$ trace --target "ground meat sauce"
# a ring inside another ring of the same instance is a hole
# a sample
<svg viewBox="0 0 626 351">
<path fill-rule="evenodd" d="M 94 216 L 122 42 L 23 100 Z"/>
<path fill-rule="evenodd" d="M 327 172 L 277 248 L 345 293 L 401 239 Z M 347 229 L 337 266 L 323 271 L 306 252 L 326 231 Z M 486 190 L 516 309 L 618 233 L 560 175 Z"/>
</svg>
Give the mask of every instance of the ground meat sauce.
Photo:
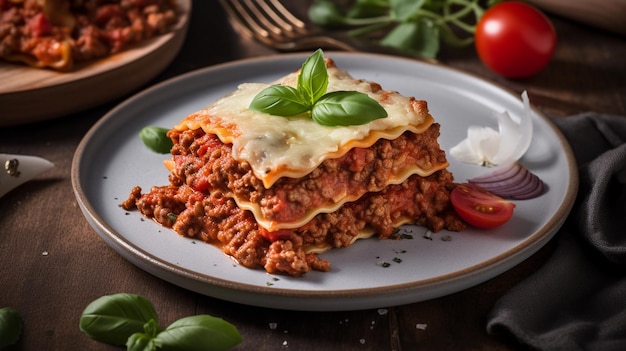
<svg viewBox="0 0 626 351">
<path fill-rule="evenodd" d="M 330 271 L 330 263 L 314 254 L 306 252 L 305 247 L 341 248 L 349 246 L 365 227 L 373 229 L 379 239 L 389 238 L 394 233 L 394 225 L 404 218 L 412 218 L 416 224 L 424 226 L 435 232 L 445 229 L 456 231 L 462 230 L 465 226 L 452 209 L 449 200 L 449 192 L 454 185 L 452 174 L 445 169 L 436 172 L 427 177 L 413 175 L 400 184 L 383 186 L 407 162 L 423 163 L 426 169 L 431 162 L 445 162 L 445 155 L 438 145 L 439 125 L 435 123 L 425 132 L 420 134 L 406 133 L 394 140 L 381 139 L 370 148 L 354 148 L 342 157 L 326 160 L 313 172 L 300 179 L 282 178 L 269 189 L 265 189 L 261 181 L 254 176 L 248 164 L 232 158 L 229 144 L 224 144 L 212 134 L 205 134 L 202 130 L 170 131 L 169 135 L 175 143 L 172 152 L 175 166 L 169 177 L 170 185 L 152 187 L 148 193 L 142 195 L 140 187 L 134 188 L 122 207 L 128 210 L 135 208 L 148 217 L 186 237 L 197 238 L 217 246 L 244 266 L 252 268 L 263 267 L 268 273 L 281 273 L 298 276 L 311 270 Z M 258 225 L 252 213 L 239 208 L 231 195 L 235 194 L 261 204 L 264 215 L 276 220 L 292 220 L 312 206 L 326 203 L 336 195 L 337 190 L 346 188 L 365 194 L 356 200 L 345 204 L 335 212 L 318 214 L 305 225 L 294 229 L 282 229 L 277 232 L 269 232 Z"/>
<path fill-rule="evenodd" d="M 441 150 L 436 140 L 439 134 L 439 124 L 433 124 L 426 132 L 419 134 L 408 132 L 393 140 L 381 139 L 370 148 L 353 148 L 342 157 L 326 160 L 311 173 L 301 178 L 282 178 L 267 190 L 261 181 L 255 177 L 247 162 L 236 162 L 231 156 L 231 144 L 223 144 L 214 134 L 205 134 L 201 129 L 170 132 L 170 136 L 174 141 L 172 152 L 177 167 L 174 171 L 174 176 L 198 191 L 212 190 L 218 189 L 225 193 L 232 192 L 237 198 L 260 204 L 264 217 L 275 222 L 292 222 L 300 218 L 311 208 L 317 208 L 335 203 L 337 198 L 345 195 L 355 200 L 367 192 L 376 192 L 382 190 L 396 174 L 400 174 L 411 165 L 417 165 L 423 169 L 432 169 L 434 164 L 446 164 L 445 153 Z"/>
<path fill-rule="evenodd" d="M 166 33 L 177 20 L 175 0 L 68 0 L 62 1 L 40 0 L 0 0 L 0 58 L 12 61 L 19 61 L 37 67 L 48 67 L 60 70 L 70 70 L 74 63 L 100 58 L 117 53 L 138 42 Z"/>
</svg>

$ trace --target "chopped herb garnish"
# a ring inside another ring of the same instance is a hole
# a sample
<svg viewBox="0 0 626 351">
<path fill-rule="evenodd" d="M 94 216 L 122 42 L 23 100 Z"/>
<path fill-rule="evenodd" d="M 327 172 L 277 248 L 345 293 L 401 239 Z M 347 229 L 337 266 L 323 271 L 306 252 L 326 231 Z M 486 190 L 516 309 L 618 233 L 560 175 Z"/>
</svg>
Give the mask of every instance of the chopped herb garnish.
<svg viewBox="0 0 626 351">
<path fill-rule="evenodd" d="M 397 263 L 401 263 L 402 261 L 403 260 L 397 257 L 396 257 L 392 259 L 394 260 L 393 261 Z"/>
<path fill-rule="evenodd" d="M 167 216 L 171 221 L 175 222 L 177 219 L 178 215 L 175 214 L 171 212 L 167 214 Z"/>
<path fill-rule="evenodd" d="M 254 98 L 249 107 L 251 110 L 283 117 L 288 117 L 305 114 L 309 114 L 316 123 L 326 126 L 344 126 L 365 124 L 377 119 L 387 117 L 387 112 L 378 102 L 364 93 L 353 91 L 339 91 L 327 92 L 329 79 L 327 69 L 322 50 L 318 48 L 303 64 L 297 82 L 296 88 L 284 85 L 273 85 L 259 92 Z"/>
<path fill-rule="evenodd" d="M 383 261 L 384 262 L 379 262 L 378 265 L 384 268 L 387 268 L 391 266 L 391 264 L 387 262 Z"/>
</svg>

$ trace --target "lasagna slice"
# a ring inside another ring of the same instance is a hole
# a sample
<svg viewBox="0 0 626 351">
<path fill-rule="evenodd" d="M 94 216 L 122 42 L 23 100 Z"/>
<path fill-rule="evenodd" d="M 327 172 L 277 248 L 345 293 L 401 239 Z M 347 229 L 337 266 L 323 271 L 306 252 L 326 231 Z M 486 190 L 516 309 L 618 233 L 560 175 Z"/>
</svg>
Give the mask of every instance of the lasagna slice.
<svg viewBox="0 0 626 351">
<path fill-rule="evenodd" d="M 353 78 L 345 71 L 337 68 L 332 60 L 326 59 L 329 81 L 327 91 L 349 90 L 365 93 L 383 106 L 389 116 L 361 125 L 332 127 L 316 124 L 309 116 L 280 117 L 252 111 L 248 107 L 254 96 L 269 85 L 248 83 L 240 85 L 237 90 L 204 109 L 189 115 L 167 133 L 175 145 L 171 148 L 172 158 L 166 161 L 170 184 L 154 187 L 143 195 L 137 186 L 122 206 L 126 209 L 136 208 L 143 214 L 184 236 L 199 239 L 216 245 L 246 267 L 263 267 L 268 272 L 298 276 L 311 270 L 328 271 L 331 264 L 317 255 L 329 249 L 349 247 L 356 239 L 376 236 L 381 239 L 393 237 L 395 227 L 409 223 L 422 225 L 435 232 L 445 229 L 459 231 L 465 226 L 456 215 L 449 202 L 449 192 L 454 185 L 445 154 L 438 144 L 439 126 L 428 112 L 427 102 L 384 89 L 377 83 Z M 296 86 L 298 77 L 296 71 L 270 84 Z"/>
</svg>

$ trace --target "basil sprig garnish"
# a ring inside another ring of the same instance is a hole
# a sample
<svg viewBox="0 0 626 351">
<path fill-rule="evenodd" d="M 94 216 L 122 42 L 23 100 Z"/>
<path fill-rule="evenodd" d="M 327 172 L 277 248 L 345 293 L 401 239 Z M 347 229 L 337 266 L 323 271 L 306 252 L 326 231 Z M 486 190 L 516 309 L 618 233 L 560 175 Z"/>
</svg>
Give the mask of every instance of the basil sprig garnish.
<svg viewBox="0 0 626 351">
<path fill-rule="evenodd" d="M 288 117 L 308 113 L 317 124 L 328 126 L 344 126 L 365 124 L 377 119 L 387 117 L 387 112 L 377 101 L 371 98 L 366 94 L 355 91 L 341 91 L 327 92 L 329 78 L 322 50 L 318 49 L 304 62 L 298 77 L 296 88 L 283 85 L 273 85 L 264 89 L 255 96 L 249 107 L 253 111 L 284 117 Z"/>
<path fill-rule="evenodd" d="M 230 349 L 242 341 L 241 336 L 234 326 L 220 318 L 207 315 L 197 315 L 183 318 L 176 321 L 163 330 L 159 327 L 156 312 L 151 302 L 142 296 L 131 294 L 121 293 L 102 297 L 87 305 L 80 319 L 79 325 L 82 332 L 93 339 L 113 345 L 120 346 L 126 345 L 128 351 L 186 350 L 221 351 Z"/>
</svg>

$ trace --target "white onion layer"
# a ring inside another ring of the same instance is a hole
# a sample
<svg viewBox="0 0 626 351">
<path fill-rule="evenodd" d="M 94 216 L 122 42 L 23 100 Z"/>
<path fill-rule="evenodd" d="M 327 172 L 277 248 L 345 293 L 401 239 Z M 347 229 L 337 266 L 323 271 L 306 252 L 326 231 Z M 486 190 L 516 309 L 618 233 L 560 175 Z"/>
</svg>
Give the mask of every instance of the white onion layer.
<svg viewBox="0 0 626 351">
<path fill-rule="evenodd" d="M 515 122 L 506 111 L 499 113 L 494 113 L 498 121 L 498 132 L 491 127 L 471 126 L 468 129 L 467 138 L 463 140 L 455 146 L 450 149 L 450 153 L 453 157 L 462 162 L 487 166 L 503 166 L 512 164 L 516 162 L 522 157 L 529 147 L 533 135 L 532 119 L 529 99 L 526 90 L 521 95 L 524 108 L 524 112 L 519 123 Z"/>
</svg>

